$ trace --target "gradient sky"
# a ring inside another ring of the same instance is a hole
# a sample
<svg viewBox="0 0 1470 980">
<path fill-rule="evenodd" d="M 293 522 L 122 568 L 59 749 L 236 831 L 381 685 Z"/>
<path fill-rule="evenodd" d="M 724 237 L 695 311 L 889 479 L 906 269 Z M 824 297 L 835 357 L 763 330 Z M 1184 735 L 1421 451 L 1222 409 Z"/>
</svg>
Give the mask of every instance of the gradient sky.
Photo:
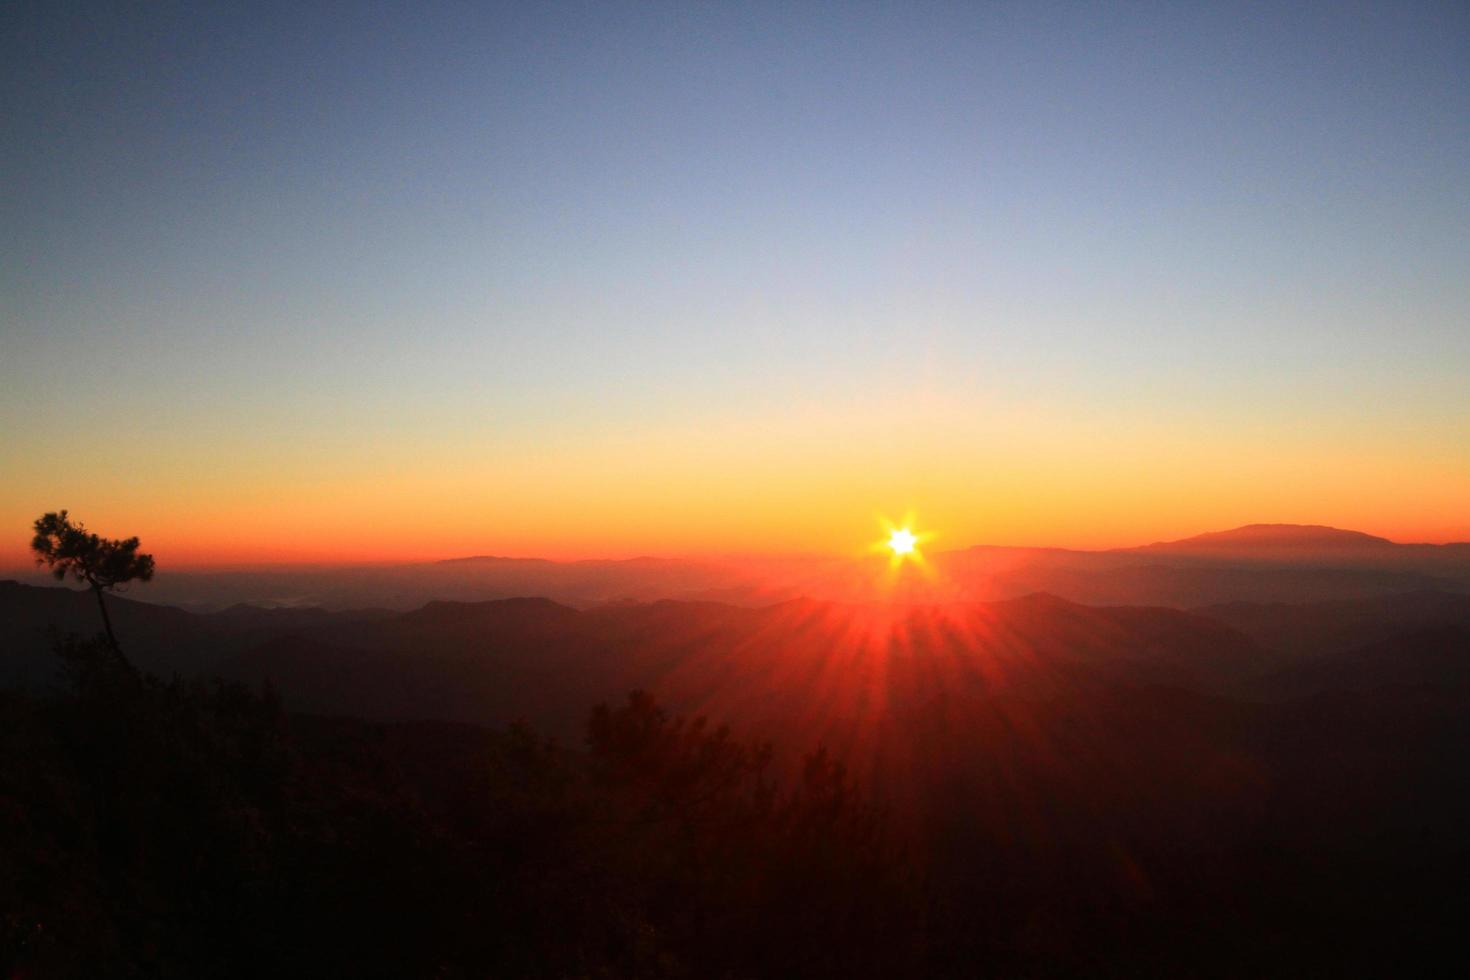
<svg viewBox="0 0 1470 980">
<path fill-rule="evenodd" d="M 63 4 L 6 4 L 0 30 L 0 560 L 23 561 L 29 521 L 63 505 L 104 534 L 140 534 L 163 563 L 436 557 L 474 553 L 576 556 L 861 549 L 875 533 L 875 516 L 913 510 L 941 548 L 979 543 L 1126 545 L 1259 521 L 1331 523 L 1407 540 L 1470 539 L 1470 6 L 1393 4 L 403 4 Z"/>
</svg>

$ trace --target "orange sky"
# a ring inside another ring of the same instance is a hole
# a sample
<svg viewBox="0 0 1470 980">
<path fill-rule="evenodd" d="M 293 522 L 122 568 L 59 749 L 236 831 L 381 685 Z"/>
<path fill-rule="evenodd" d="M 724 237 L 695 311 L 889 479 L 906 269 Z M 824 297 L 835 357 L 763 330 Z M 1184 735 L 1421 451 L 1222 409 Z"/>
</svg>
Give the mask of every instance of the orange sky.
<svg viewBox="0 0 1470 980">
<path fill-rule="evenodd" d="M 912 511 L 937 550 L 986 543 L 1095 548 L 1133 545 L 1257 522 L 1325 523 L 1408 541 L 1470 540 L 1470 466 L 1463 453 L 1434 455 L 1411 441 L 1368 432 L 1351 444 L 1277 425 L 1272 440 L 1198 439 L 1192 419 L 1083 422 L 1063 411 L 1011 410 L 999 425 L 963 405 L 930 399 L 897 404 L 815 406 L 748 421 L 705 418 L 632 432 L 517 442 L 456 433 L 315 447 L 263 444 L 241 431 L 211 446 L 115 446 L 95 435 L 79 456 L 91 466 L 35 465 L 16 470 L 0 489 L 1 561 L 24 564 L 28 523 L 45 510 L 66 507 L 95 531 L 112 536 L 137 534 L 164 566 L 273 562 L 409 560 L 483 554 L 568 558 L 735 553 L 858 553 L 877 535 L 879 518 Z"/>
</svg>

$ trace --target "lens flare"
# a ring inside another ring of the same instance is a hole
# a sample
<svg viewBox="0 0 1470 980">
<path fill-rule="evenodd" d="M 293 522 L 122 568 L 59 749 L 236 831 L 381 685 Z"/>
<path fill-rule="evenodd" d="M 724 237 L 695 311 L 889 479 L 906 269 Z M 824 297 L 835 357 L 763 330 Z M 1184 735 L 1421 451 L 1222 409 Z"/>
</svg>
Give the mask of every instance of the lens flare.
<svg viewBox="0 0 1470 980">
<path fill-rule="evenodd" d="M 921 548 L 933 535 L 929 533 L 916 530 L 915 516 L 910 512 L 900 521 L 895 522 L 881 516 L 877 518 L 884 532 L 882 537 L 870 545 L 870 552 L 886 556 L 891 571 L 896 574 L 903 566 L 912 564 L 921 568 L 926 565 Z"/>
</svg>

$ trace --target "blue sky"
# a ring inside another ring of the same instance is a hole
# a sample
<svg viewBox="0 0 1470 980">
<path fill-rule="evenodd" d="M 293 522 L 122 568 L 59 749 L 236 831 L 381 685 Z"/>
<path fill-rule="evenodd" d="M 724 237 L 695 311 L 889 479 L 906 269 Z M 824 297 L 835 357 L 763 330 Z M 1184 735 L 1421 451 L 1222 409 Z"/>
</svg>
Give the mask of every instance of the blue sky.
<svg viewBox="0 0 1470 980">
<path fill-rule="evenodd" d="M 1206 445 L 1306 447 L 1325 460 L 1392 450 L 1443 475 L 1419 505 L 1425 530 L 1470 528 L 1470 514 L 1429 513 L 1470 481 L 1470 15 L 1465 4 L 763 4 L 75 5 L 11 5 L 1 39 L 0 400 L 12 487 L 4 515 L 74 491 L 57 472 L 62 449 L 93 457 L 104 479 L 123 465 L 119 442 L 142 447 L 163 476 L 214 465 L 202 445 L 256 465 L 296 448 L 282 479 L 310 482 L 346 447 L 385 446 L 407 458 L 424 439 L 461 453 L 566 452 L 683 422 L 790 418 L 823 406 L 891 405 L 895 418 L 932 426 L 932 404 L 1002 425 L 1035 409 L 1138 427 L 1171 418 Z"/>
</svg>

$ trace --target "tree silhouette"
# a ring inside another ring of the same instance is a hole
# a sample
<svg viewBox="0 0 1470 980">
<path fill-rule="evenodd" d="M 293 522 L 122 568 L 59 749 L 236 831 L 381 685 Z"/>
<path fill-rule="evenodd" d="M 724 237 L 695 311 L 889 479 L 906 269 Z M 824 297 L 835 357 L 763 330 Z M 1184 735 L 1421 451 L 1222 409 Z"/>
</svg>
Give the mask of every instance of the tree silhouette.
<svg viewBox="0 0 1470 980">
<path fill-rule="evenodd" d="M 107 637 L 114 652 L 121 656 L 120 650 L 102 594 L 130 581 L 149 581 L 154 573 L 154 560 L 151 555 L 138 553 L 139 538 L 110 539 L 88 532 L 82 524 L 71 521 L 65 509 L 58 512 L 48 512 L 34 522 L 34 535 L 31 546 L 38 565 L 46 565 L 60 581 L 69 575 L 77 581 L 86 583 L 96 595 Z"/>
</svg>

